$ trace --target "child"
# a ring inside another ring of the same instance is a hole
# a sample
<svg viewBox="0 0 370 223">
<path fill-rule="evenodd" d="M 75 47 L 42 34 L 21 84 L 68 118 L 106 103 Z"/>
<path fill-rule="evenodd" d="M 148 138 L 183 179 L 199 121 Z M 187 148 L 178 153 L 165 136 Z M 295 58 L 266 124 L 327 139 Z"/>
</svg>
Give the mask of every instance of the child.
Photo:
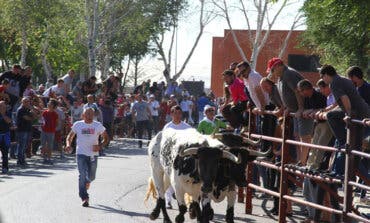
<svg viewBox="0 0 370 223">
<path fill-rule="evenodd" d="M 42 114 L 43 122 L 41 134 L 41 143 L 44 153 L 44 163 L 46 164 L 53 165 L 53 163 L 51 160 L 51 150 L 53 146 L 54 142 L 55 135 L 56 129 L 58 122 L 58 114 L 55 110 L 59 102 L 54 99 L 50 99 L 50 100 L 47 105 L 47 110 L 45 110 Z"/>
</svg>

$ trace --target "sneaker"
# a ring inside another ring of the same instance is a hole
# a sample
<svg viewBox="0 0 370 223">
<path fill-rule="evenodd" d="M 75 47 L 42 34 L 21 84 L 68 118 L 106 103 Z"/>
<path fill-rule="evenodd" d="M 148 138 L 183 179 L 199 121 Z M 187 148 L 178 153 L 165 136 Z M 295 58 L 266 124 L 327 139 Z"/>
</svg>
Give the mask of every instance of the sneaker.
<svg viewBox="0 0 370 223">
<path fill-rule="evenodd" d="M 88 207 L 89 205 L 89 199 L 86 199 L 82 201 L 82 206 L 84 207 Z"/>
</svg>

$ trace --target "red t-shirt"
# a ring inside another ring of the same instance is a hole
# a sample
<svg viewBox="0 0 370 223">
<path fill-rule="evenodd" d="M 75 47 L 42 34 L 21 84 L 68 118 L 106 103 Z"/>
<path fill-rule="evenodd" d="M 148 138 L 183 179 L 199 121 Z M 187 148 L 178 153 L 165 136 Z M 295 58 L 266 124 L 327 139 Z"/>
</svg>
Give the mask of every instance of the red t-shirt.
<svg viewBox="0 0 370 223">
<path fill-rule="evenodd" d="M 56 131 L 58 116 L 57 112 L 53 111 L 45 110 L 42 114 L 43 120 L 42 131 L 49 133 L 55 133 Z"/>
<path fill-rule="evenodd" d="M 0 85 L 0 93 L 6 92 L 5 91 L 5 89 L 3 85 Z"/>
<path fill-rule="evenodd" d="M 248 100 L 248 96 L 246 94 L 244 89 L 245 87 L 244 82 L 237 78 L 235 78 L 233 83 L 229 86 L 230 94 L 231 92 L 231 97 L 234 103 L 235 104 L 239 102 L 247 101 Z"/>
</svg>

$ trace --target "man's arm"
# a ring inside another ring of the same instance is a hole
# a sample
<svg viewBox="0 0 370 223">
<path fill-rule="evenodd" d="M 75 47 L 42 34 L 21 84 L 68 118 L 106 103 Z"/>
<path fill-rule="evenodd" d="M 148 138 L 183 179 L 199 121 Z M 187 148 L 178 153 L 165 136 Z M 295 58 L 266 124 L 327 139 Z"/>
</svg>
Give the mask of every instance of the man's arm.
<svg viewBox="0 0 370 223">
<path fill-rule="evenodd" d="M 107 131 L 103 130 L 105 131 L 101 134 L 100 134 L 103 138 L 103 140 L 101 144 L 99 144 L 98 148 L 94 147 L 93 151 L 96 152 L 97 152 L 103 148 L 103 147 L 108 145 L 109 139 L 109 137 Z"/>
<path fill-rule="evenodd" d="M 345 110 L 345 112 L 347 116 L 351 116 L 352 115 L 351 110 L 351 104 L 348 96 L 346 95 L 344 95 L 340 97 L 340 101 L 341 100 Z"/>
<path fill-rule="evenodd" d="M 74 138 L 76 134 L 71 130 L 67 136 L 66 141 L 66 145 L 65 149 L 68 153 L 69 152 L 71 151 L 71 146 L 73 139 Z"/>
</svg>

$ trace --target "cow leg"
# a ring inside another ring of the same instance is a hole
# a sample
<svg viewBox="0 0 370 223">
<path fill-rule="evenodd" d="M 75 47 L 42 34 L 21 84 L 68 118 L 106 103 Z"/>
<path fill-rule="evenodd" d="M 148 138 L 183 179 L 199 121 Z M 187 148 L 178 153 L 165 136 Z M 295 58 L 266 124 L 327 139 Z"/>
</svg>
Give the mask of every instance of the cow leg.
<svg viewBox="0 0 370 223">
<path fill-rule="evenodd" d="M 202 202 L 202 210 L 201 223 L 209 223 L 210 219 L 213 218 L 213 211 L 210 204 L 211 201 L 207 194 L 203 194 L 202 197 L 201 204 Z"/>
<path fill-rule="evenodd" d="M 227 194 L 227 208 L 226 215 L 225 219 L 227 223 L 234 223 L 234 207 L 236 199 L 236 193 L 235 186 L 230 186 L 229 188 L 229 192 Z M 230 188 L 231 187 L 233 188 Z"/>
<path fill-rule="evenodd" d="M 160 164 L 158 160 L 154 159 L 152 159 L 151 166 L 151 172 L 154 185 L 158 195 L 158 199 L 155 207 L 149 216 L 151 220 L 154 220 L 158 218 L 161 210 L 162 210 L 163 218 L 164 218 L 164 222 L 171 222 L 166 210 L 165 205 L 165 200 L 164 195 L 166 188 L 167 190 L 168 185 L 165 185 L 164 178 L 164 173 L 163 168 Z"/>
<path fill-rule="evenodd" d="M 179 214 L 176 216 L 175 221 L 177 223 L 183 223 L 185 219 L 184 216 L 187 211 L 187 207 L 186 206 L 184 197 L 185 193 L 184 191 L 179 184 L 175 183 L 174 184 L 175 193 L 178 204 L 179 210 Z"/>
<path fill-rule="evenodd" d="M 199 203 L 196 201 L 192 201 L 189 207 L 189 215 L 190 219 L 193 219 L 199 216 L 199 217 L 201 216 L 201 212 Z"/>
</svg>

